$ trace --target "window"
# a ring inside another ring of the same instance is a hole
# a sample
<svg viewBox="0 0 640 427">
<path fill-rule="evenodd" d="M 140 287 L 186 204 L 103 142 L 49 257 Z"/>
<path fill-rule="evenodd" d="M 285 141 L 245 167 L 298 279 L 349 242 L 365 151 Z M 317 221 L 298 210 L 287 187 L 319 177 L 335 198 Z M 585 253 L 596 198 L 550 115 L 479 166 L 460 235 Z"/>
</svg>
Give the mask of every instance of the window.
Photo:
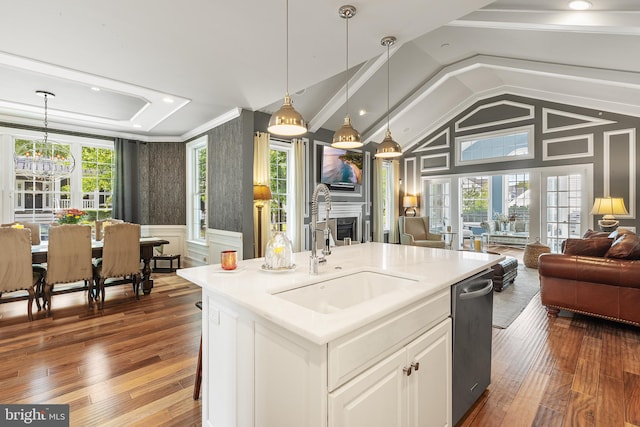
<svg viewBox="0 0 640 427">
<path fill-rule="evenodd" d="M 187 218 L 188 240 L 205 243 L 206 239 L 206 234 L 208 226 L 207 219 L 207 139 L 206 136 L 187 144 L 187 194 L 189 195 L 187 205 Z"/>
<path fill-rule="evenodd" d="M 97 147 L 82 146 L 82 210 L 95 212 L 95 219 L 102 219 L 111 218 L 112 207 L 111 202 L 112 191 L 114 175 L 114 153 L 113 149 Z"/>
<path fill-rule="evenodd" d="M 68 157 L 72 154 L 75 159 L 75 170 L 67 177 L 50 179 L 30 177 L 14 169 L 14 221 L 24 221 L 46 223 L 54 221 L 56 213 L 62 209 L 78 208 L 88 212 L 87 221 L 111 217 L 111 200 L 114 172 L 113 143 L 74 137 L 61 137 L 69 142 L 56 142 L 57 149 L 62 150 L 57 153 Z M 37 140 L 24 137 L 15 137 L 13 147 L 17 157 L 28 152 L 37 153 Z"/>
<path fill-rule="evenodd" d="M 547 176 L 546 181 L 546 229 L 547 245 L 551 247 L 552 252 L 561 252 L 561 242 L 568 238 L 579 238 L 581 234 L 582 180 L 582 175 L 578 174 L 567 175 Z"/>
<path fill-rule="evenodd" d="M 288 222 L 291 217 L 292 201 L 292 187 L 290 184 L 293 173 L 291 150 L 290 144 L 275 141 L 271 141 L 270 160 L 270 187 L 272 195 L 270 212 L 271 218 L 271 224 L 276 230 L 287 232 L 288 237 L 292 239 L 293 237 L 289 231 Z"/>
<path fill-rule="evenodd" d="M 505 181 L 506 195 L 505 199 L 507 204 L 507 210 L 510 221 L 516 221 L 516 224 L 529 224 L 529 218 L 530 193 L 529 186 L 529 173 L 520 173 L 518 174 L 510 174 L 505 176 Z M 523 229 L 521 230 L 511 230 L 514 231 L 526 231 Z"/>
<path fill-rule="evenodd" d="M 383 227 L 385 232 L 390 232 L 392 221 L 392 210 L 389 208 L 394 197 L 393 193 L 394 189 L 393 182 L 393 167 L 391 162 L 384 161 L 382 167 L 382 191 L 384 195 L 383 201 L 383 214 L 384 222 Z"/>
<path fill-rule="evenodd" d="M 494 132 L 472 135 L 456 138 L 457 165 L 474 164 L 507 161 L 519 159 L 533 158 L 534 154 L 533 149 L 533 126 L 526 126 L 520 128 L 503 130 Z"/>
<path fill-rule="evenodd" d="M 488 220 L 490 202 L 489 191 L 490 176 L 479 176 L 475 177 L 461 177 L 462 206 L 463 226 L 479 226 L 481 222 Z"/>
</svg>

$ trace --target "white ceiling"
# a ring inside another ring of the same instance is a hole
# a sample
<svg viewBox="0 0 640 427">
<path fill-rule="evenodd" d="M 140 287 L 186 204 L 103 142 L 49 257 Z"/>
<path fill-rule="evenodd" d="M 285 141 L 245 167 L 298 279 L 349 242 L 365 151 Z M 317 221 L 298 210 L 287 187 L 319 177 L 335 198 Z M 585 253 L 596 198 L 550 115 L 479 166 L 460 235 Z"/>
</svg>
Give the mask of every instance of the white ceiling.
<svg viewBox="0 0 640 427">
<path fill-rule="evenodd" d="M 507 92 L 640 116 L 640 56 L 636 53 L 640 35 L 640 0 L 591 0 L 595 7 L 585 12 L 570 11 L 565 0 L 406 0 L 399 2 L 376 0 L 350 2 L 357 8 L 356 16 L 349 21 L 349 72 L 345 74 L 345 20 L 338 17 L 338 8 L 347 2 L 332 0 L 289 0 L 289 89 L 295 106 L 310 124 L 310 130 L 339 128 L 345 116 L 345 80 L 349 78 L 349 109 L 353 124 L 367 141 L 382 141 L 387 118 L 387 81 L 386 48 L 380 45 L 381 37 L 395 35 L 399 42 L 391 49 L 390 76 L 391 129 L 395 139 L 406 148 L 418 142 L 461 109 L 482 98 Z M 34 91 L 46 90 L 57 94 L 49 103 L 49 127 L 110 135 L 132 136 L 144 140 L 184 140 L 231 116 L 239 108 L 272 112 L 280 106 L 285 90 L 285 0 L 212 1 L 208 0 L 138 2 L 85 0 L 14 1 L 2 0 L 3 23 L 0 27 L 0 121 L 42 125 L 43 101 Z"/>
</svg>

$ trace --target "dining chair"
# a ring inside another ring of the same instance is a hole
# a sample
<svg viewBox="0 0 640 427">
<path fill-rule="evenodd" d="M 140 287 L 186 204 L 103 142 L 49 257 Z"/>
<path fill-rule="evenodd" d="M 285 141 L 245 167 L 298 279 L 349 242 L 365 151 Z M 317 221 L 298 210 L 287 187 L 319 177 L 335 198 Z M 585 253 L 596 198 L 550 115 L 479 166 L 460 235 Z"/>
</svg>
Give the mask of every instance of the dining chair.
<svg viewBox="0 0 640 427">
<path fill-rule="evenodd" d="M 17 224 L 21 224 L 25 228 L 29 229 L 31 232 L 31 245 L 40 245 L 41 241 L 40 224 L 38 223 L 24 222 L 15 222 L 11 223 L 5 224 L 0 224 L 0 227 L 4 228 L 5 227 L 11 227 Z"/>
<path fill-rule="evenodd" d="M 51 295 L 54 285 L 62 283 L 69 283 L 81 281 L 85 281 L 85 284 L 93 282 L 92 254 L 91 241 L 91 227 L 86 225 L 65 224 L 49 228 L 49 238 L 47 262 L 47 270 L 44 289 L 45 303 L 47 310 L 47 316 L 51 316 Z"/>
<path fill-rule="evenodd" d="M 22 229 L 7 227 L 2 227 L 0 230 L 0 297 L 5 293 L 23 290 L 28 291 L 28 303 L 27 312 L 29 321 L 33 321 L 32 309 L 33 301 L 35 298 L 36 288 L 42 277 L 42 270 L 38 271 L 32 268 L 31 257 L 31 242 L 30 231 L 27 227 Z"/>
<path fill-rule="evenodd" d="M 110 219 L 96 220 L 95 223 L 95 239 L 100 242 L 103 238 L 105 225 L 107 225 L 119 223 L 123 223 L 125 221 L 117 219 L 109 218 Z"/>
<path fill-rule="evenodd" d="M 102 258 L 96 261 L 94 268 L 94 281 L 98 287 L 95 297 L 97 301 L 98 293 L 101 297 L 100 308 L 104 308 L 105 292 L 105 280 L 111 278 L 123 278 L 132 283 L 134 293 L 137 299 L 139 299 L 139 287 L 141 279 L 140 266 L 140 225 L 122 222 L 113 224 L 104 229 L 104 238 Z M 90 286 L 89 299 L 90 304 L 94 294 Z"/>
</svg>

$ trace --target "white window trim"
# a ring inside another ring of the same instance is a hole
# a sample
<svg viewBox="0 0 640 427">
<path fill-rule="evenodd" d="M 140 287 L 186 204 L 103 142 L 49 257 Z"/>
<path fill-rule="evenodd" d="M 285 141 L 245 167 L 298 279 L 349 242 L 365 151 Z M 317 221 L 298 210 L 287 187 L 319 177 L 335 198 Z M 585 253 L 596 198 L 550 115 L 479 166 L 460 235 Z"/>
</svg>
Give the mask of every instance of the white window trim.
<svg viewBox="0 0 640 427">
<path fill-rule="evenodd" d="M 287 151 L 287 175 L 286 179 L 287 183 L 287 192 L 286 196 L 287 198 L 286 219 L 287 229 L 286 234 L 289 239 L 293 241 L 294 237 L 292 234 L 297 228 L 296 220 L 294 217 L 295 195 L 293 191 L 293 178 L 294 168 L 293 149 L 292 144 L 273 139 L 270 139 L 270 150 Z"/>
<path fill-rule="evenodd" d="M 207 148 L 208 139 L 206 135 L 186 144 L 186 150 L 187 155 L 186 162 L 186 169 L 187 213 L 186 217 L 187 223 L 187 242 L 206 245 L 206 237 L 203 239 L 193 238 L 196 234 L 196 227 L 199 231 L 199 224 L 194 224 L 192 215 L 194 210 L 193 196 L 195 191 L 197 178 L 196 171 L 197 160 L 196 157 L 196 150 L 202 148 Z M 208 160 L 206 166 L 206 182 L 208 185 Z M 205 218 L 205 223 L 208 229 L 208 218 Z"/>
<path fill-rule="evenodd" d="M 386 233 L 390 232 L 391 225 L 393 220 L 392 209 L 393 211 L 393 205 L 392 201 L 394 196 L 394 172 L 393 163 L 389 161 L 384 161 L 382 166 L 386 171 L 386 183 L 385 187 L 386 191 L 385 198 L 385 203 L 387 208 L 384 222 L 385 226 L 383 231 Z"/>
<path fill-rule="evenodd" d="M 492 163 L 518 160 L 523 159 L 534 159 L 534 125 L 527 125 L 527 126 L 505 129 L 484 133 L 467 135 L 458 137 L 455 140 L 455 148 L 456 156 L 455 163 L 457 166 Z M 461 146 L 463 142 L 475 140 L 484 139 L 500 136 L 509 135 L 526 132 L 528 137 L 528 153 L 514 156 L 495 157 L 484 159 L 462 160 L 462 155 Z"/>
</svg>

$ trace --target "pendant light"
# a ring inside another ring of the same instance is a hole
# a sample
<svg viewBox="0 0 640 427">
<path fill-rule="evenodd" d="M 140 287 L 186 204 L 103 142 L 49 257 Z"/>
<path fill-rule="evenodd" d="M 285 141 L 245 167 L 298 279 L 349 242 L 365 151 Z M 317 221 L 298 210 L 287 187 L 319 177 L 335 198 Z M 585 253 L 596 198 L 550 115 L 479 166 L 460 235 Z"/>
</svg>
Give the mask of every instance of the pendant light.
<svg viewBox="0 0 640 427">
<path fill-rule="evenodd" d="M 37 90 L 35 94 L 44 98 L 44 139 L 31 141 L 26 144 L 21 144 L 16 147 L 14 155 L 15 169 L 16 175 L 43 180 L 52 180 L 61 179 L 71 175 L 75 167 L 75 159 L 71 153 L 68 145 L 60 144 L 49 139 L 48 128 L 48 99 L 56 97 L 54 93 L 42 90 Z"/>
<path fill-rule="evenodd" d="M 346 114 L 343 126 L 335 132 L 332 143 L 332 147 L 344 149 L 362 147 L 363 145 L 359 132 L 352 127 L 348 107 L 349 95 L 348 88 L 349 84 L 348 69 L 349 69 L 348 54 L 349 41 L 348 34 L 348 25 L 349 19 L 355 16 L 356 8 L 350 5 L 346 5 L 339 8 L 339 16 L 346 20 L 346 73 L 347 77 L 346 86 Z"/>
<path fill-rule="evenodd" d="M 289 63 L 288 21 L 289 23 L 288 0 L 286 0 L 286 91 L 282 107 L 271 116 L 268 126 L 268 132 L 274 134 L 284 136 L 299 136 L 307 132 L 307 126 L 302 116 L 294 109 L 289 93 L 288 81 Z"/>
<path fill-rule="evenodd" d="M 393 140 L 389 126 L 390 116 L 390 104 L 389 100 L 390 86 L 390 55 L 389 51 L 391 45 L 395 44 L 396 38 L 392 36 L 386 36 L 381 41 L 381 45 L 386 46 L 387 48 L 387 116 L 387 128 L 384 139 L 377 148 L 375 156 L 381 158 L 392 158 L 402 156 L 402 151 L 401 147 L 397 142 Z"/>
</svg>

